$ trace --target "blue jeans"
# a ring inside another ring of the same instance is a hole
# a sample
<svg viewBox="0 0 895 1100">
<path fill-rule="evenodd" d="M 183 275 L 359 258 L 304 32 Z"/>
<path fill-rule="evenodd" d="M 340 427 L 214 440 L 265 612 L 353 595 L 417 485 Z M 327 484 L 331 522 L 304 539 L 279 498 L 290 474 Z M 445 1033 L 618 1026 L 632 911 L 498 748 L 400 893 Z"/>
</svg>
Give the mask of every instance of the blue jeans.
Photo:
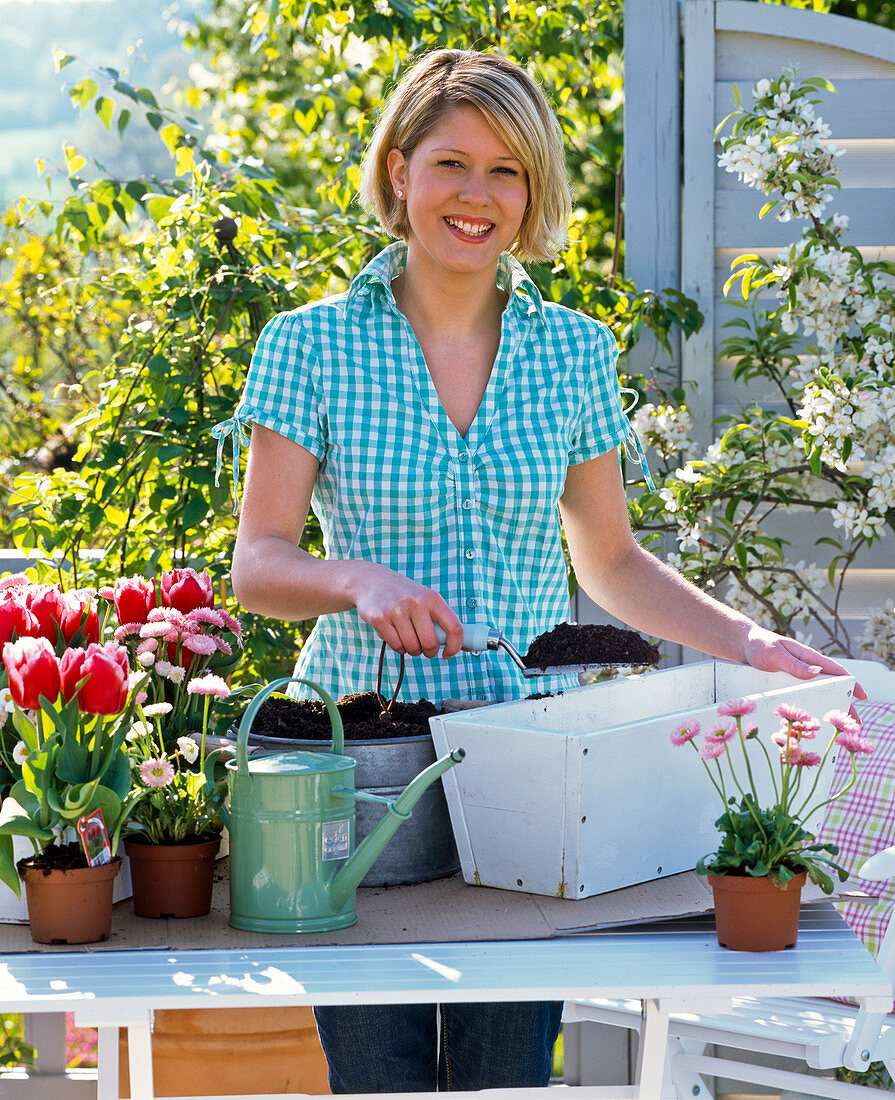
<svg viewBox="0 0 895 1100">
<path fill-rule="evenodd" d="M 541 1087 L 549 1084 L 553 1048 L 559 1031 L 562 1002 L 501 1002 L 493 1003 L 349 1006 L 328 1006 L 315 1008 L 318 1031 L 329 1067 L 329 1084 L 333 1093 L 440 1091 L 519 1087 Z M 438 1028 L 438 1011 L 442 1014 L 440 1036 Z"/>
</svg>

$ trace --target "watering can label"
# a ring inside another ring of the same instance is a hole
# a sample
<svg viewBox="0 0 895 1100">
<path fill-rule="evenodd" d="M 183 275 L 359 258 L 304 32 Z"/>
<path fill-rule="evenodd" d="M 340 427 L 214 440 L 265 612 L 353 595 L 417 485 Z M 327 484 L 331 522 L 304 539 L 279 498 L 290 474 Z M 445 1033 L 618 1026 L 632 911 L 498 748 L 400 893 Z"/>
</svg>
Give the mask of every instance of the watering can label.
<svg viewBox="0 0 895 1100">
<path fill-rule="evenodd" d="M 322 828 L 322 860 L 327 861 L 345 859 L 350 855 L 350 819 L 339 821 L 332 821 L 324 822 Z"/>
</svg>

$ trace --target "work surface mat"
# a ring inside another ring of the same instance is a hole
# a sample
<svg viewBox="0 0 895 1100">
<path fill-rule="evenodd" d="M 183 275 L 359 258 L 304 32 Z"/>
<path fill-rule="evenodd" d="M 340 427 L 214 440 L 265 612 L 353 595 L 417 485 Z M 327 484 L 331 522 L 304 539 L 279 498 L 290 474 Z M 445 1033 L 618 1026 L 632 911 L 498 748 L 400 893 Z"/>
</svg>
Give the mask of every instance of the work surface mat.
<svg viewBox="0 0 895 1100">
<path fill-rule="evenodd" d="M 212 911 L 205 917 L 181 920 L 136 918 L 131 899 L 118 902 L 113 909 L 111 939 L 102 943 L 71 946 L 37 945 L 31 940 L 28 925 L 0 924 L 0 954 L 33 951 L 101 951 L 149 948 L 188 949 L 262 947 L 266 946 L 543 939 L 579 931 L 702 912 L 712 907 L 711 893 L 704 879 L 688 872 L 581 900 L 565 900 L 465 884 L 461 875 L 424 884 L 359 889 L 357 897 L 358 923 L 349 928 L 327 933 L 279 934 L 245 932 L 229 927 L 229 860 L 220 859 L 216 868 Z"/>
</svg>

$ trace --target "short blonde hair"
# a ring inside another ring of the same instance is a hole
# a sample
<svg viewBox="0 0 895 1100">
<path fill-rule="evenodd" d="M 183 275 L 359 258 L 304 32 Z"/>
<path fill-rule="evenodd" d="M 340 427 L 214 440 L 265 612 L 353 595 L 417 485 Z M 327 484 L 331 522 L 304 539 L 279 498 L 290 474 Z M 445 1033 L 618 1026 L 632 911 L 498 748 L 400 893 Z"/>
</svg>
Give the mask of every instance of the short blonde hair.
<svg viewBox="0 0 895 1100">
<path fill-rule="evenodd" d="M 400 79 L 377 124 L 364 157 L 359 195 L 363 208 L 376 216 L 383 229 L 391 236 L 406 239 L 410 231 L 405 203 L 395 197 L 386 162 L 391 149 L 397 148 L 408 158 L 449 109 L 466 104 L 476 107 L 528 174 L 529 199 L 519 233 L 510 250 L 520 258 L 535 261 L 550 261 L 565 244 L 572 207 L 560 126 L 540 87 L 520 66 L 496 54 L 445 49 L 426 54 Z"/>
</svg>

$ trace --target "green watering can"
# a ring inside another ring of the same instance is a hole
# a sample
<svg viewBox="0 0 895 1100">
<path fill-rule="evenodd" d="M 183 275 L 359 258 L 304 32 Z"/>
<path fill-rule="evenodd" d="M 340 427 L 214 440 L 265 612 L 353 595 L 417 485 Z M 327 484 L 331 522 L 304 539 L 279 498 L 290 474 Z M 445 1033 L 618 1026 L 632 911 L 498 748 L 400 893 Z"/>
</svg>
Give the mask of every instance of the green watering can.
<svg viewBox="0 0 895 1100">
<path fill-rule="evenodd" d="M 354 789 L 355 759 L 343 755 L 344 739 L 341 717 L 332 698 L 322 688 L 307 679 L 282 678 L 263 687 L 249 705 L 239 726 L 236 761 L 229 761 L 230 925 L 243 930 L 278 933 L 328 931 L 356 924 L 356 887 L 424 792 L 441 775 L 463 759 L 465 751 L 457 748 L 418 774 L 395 800 Z M 333 732 L 332 752 L 287 751 L 248 759 L 246 747 L 251 725 L 260 706 L 271 693 L 290 683 L 302 683 L 313 689 L 325 703 Z M 356 799 L 385 803 L 387 813 L 354 851 Z"/>
</svg>

